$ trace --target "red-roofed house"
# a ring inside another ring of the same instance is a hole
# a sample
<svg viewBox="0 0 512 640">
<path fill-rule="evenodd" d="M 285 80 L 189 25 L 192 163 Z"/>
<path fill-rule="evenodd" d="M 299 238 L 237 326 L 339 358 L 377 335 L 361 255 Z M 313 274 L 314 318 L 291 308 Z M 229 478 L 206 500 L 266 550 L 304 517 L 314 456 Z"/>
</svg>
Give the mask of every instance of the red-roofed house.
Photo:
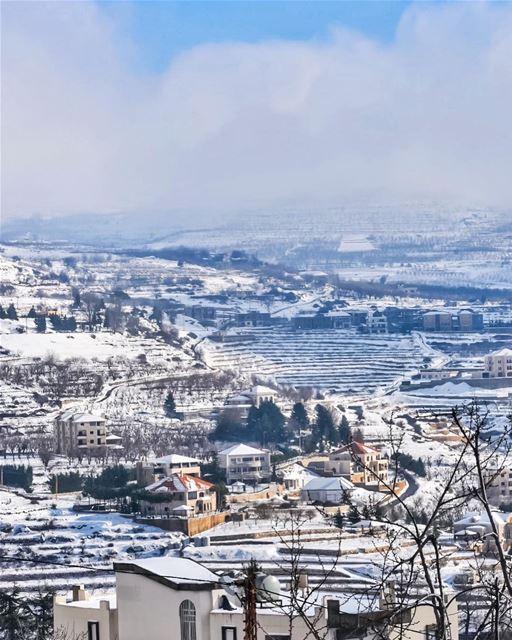
<svg viewBox="0 0 512 640">
<path fill-rule="evenodd" d="M 329 454 L 328 460 L 325 464 L 325 471 L 331 473 L 336 476 L 341 476 L 350 480 L 354 485 L 373 486 L 378 486 L 381 481 L 387 481 L 388 475 L 388 460 L 383 456 L 381 452 L 364 444 L 355 441 Z"/>
<path fill-rule="evenodd" d="M 143 515 L 162 516 L 190 516 L 215 512 L 217 507 L 215 488 L 213 484 L 200 478 L 187 475 L 173 474 L 146 487 L 145 491 L 146 498 L 140 500 L 140 510 Z"/>
</svg>

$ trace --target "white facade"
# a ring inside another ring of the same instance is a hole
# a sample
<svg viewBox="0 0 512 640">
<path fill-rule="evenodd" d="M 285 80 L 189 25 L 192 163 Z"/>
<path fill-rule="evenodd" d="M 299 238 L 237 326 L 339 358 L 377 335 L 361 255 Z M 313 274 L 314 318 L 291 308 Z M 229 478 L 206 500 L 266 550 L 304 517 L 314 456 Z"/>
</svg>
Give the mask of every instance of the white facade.
<svg viewBox="0 0 512 640">
<path fill-rule="evenodd" d="M 485 370 L 490 378 L 505 377 L 512 377 L 512 349 L 504 348 L 490 354 L 485 357 Z"/>
<path fill-rule="evenodd" d="M 350 493 L 354 488 L 353 484 L 344 478 L 340 477 L 334 477 L 330 478 L 322 477 L 316 477 L 305 484 L 301 492 L 301 497 L 304 502 L 319 502 L 325 504 L 329 503 L 334 504 L 342 504 L 347 493 Z"/>
<path fill-rule="evenodd" d="M 164 557 L 115 564 L 117 606 L 104 604 L 99 607 L 56 599 L 55 626 L 71 633 L 81 633 L 85 630 L 87 640 L 147 640 L 155 638 L 170 638 L 174 640 L 243 640 L 245 616 L 240 600 L 234 595 L 228 595 L 217 575 L 195 561 L 186 558 Z M 404 624 L 399 627 L 391 622 L 386 612 L 392 603 L 382 598 L 371 598 L 364 602 L 360 595 L 335 592 L 315 596 L 304 610 L 306 620 L 296 615 L 293 620 L 290 637 L 290 620 L 287 614 L 286 593 L 273 592 L 277 597 L 277 604 L 267 603 L 256 607 L 257 640 L 267 640 L 271 638 L 312 640 L 315 636 L 310 629 L 321 629 L 324 640 L 336 640 L 341 630 L 346 634 L 347 629 L 359 632 L 366 625 L 365 640 L 372 640 L 382 636 L 372 631 L 376 619 L 384 622 L 387 637 L 391 639 L 414 640 L 419 637 L 425 637 L 435 623 L 434 610 L 429 606 L 412 606 L 403 613 Z M 449 612 L 450 638 L 457 640 L 457 614 L 455 600 Z M 99 635 L 87 635 L 91 627 L 99 630 Z"/>
<path fill-rule="evenodd" d="M 72 598 L 68 601 L 65 596 L 54 596 L 54 621 L 55 637 L 73 640 L 77 638 L 91 640 L 118 640 L 118 624 L 116 599 L 115 594 L 94 597 L 90 597 L 81 587 L 75 587 L 73 591 Z"/>
<path fill-rule="evenodd" d="M 270 460 L 270 452 L 266 450 L 262 450 L 243 444 L 236 444 L 218 453 L 218 463 L 226 477 L 227 483 L 230 484 L 235 481 L 250 482 L 259 482 L 268 481 L 271 475 Z"/>
<path fill-rule="evenodd" d="M 140 485 L 145 486 L 155 481 L 169 476 L 175 474 L 185 474 L 189 476 L 200 477 L 201 473 L 199 460 L 189 457 L 176 454 L 172 454 L 152 460 L 142 461 L 137 463 L 137 481 Z"/>
</svg>

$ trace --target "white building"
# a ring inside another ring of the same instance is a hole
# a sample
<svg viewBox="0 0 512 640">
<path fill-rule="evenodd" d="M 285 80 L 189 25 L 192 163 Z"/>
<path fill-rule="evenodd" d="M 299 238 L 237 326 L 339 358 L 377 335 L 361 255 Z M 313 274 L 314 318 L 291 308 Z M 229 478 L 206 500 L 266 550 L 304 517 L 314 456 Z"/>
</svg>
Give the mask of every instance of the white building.
<svg viewBox="0 0 512 640">
<path fill-rule="evenodd" d="M 189 476 L 200 477 L 201 473 L 200 462 L 198 459 L 176 454 L 169 455 L 145 461 L 139 461 L 136 466 L 137 470 L 137 481 L 139 485 L 145 486 L 155 481 L 169 476 L 175 474 L 185 474 Z"/>
<path fill-rule="evenodd" d="M 143 515 L 158 516 L 183 515 L 191 516 L 201 514 L 213 513 L 217 507 L 215 488 L 213 484 L 200 478 L 181 474 L 174 474 L 159 480 L 144 489 L 148 499 L 140 498 L 140 510 Z M 156 497 L 156 501 L 150 499 Z"/>
<path fill-rule="evenodd" d="M 115 564 L 117 599 L 105 600 L 84 599 L 67 602 L 60 596 L 55 596 L 54 625 L 56 632 L 67 638 L 83 637 L 89 640 L 143 640 L 157 638 L 171 638 L 175 640 L 244 640 L 245 613 L 238 597 L 227 593 L 219 576 L 200 564 L 190 559 L 173 557 L 160 557 Z M 291 635 L 286 592 L 281 592 L 276 579 L 271 579 L 272 590 L 259 590 L 259 603 L 256 609 L 256 638 L 260 640 L 300 638 L 304 640 L 313 640 L 315 634 L 310 629 L 321 629 L 324 640 L 335 640 L 340 637 L 360 637 L 360 630 L 365 629 L 365 640 L 380 638 L 382 629 L 389 640 L 413 640 L 430 637 L 435 625 L 435 613 L 430 605 L 403 607 L 398 621 L 393 621 L 393 604 L 389 594 L 364 599 L 359 592 L 355 596 L 337 591 L 316 593 L 303 609 L 305 615 L 292 618 Z M 456 602 L 454 598 L 448 614 L 449 636 L 452 640 L 458 639 Z"/>
<path fill-rule="evenodd" d="M 485 370 L 489 377 L 493 378 L 504 377 L 512 377 L 512 349 L 507 348 L 503 348 L 490 354 L 485 357 Z"/>
<path fill-rule="evenodd" d="M 349 480 L 339 476 L 337 477 L 317 477 L 310 480 L 303 488 L 301 492 L 301 497 L 304 502 L 317 502 L 325 504 L 342 504 L 347 493 L 349 494 L 355 487 Z"/>
<path fill-rule="evenodd" d="M 75 455 L 77 452 L 98 449 L 107 445 L 107 435 L 105 418 L 99 415 L 69 409 L 62 412 L 54 419 L 54 430 L 56 442 L 56 450 L 58 454 Z"/>
<path fill-rule="evenodd" d="M 278 396 L 277 391 L 263 385 L 256 385 L 249 390 L 243 391 L 236 395 L 231 397 L 227 400 L 226 404 L 230 406 L 247 407 L 253 405 L 259 408 L 263 402 L 275 402 Z"/>
<path fill-rule="evenodd" d="M 261 482 L 268 481 L 271 475 L 270 458 L 270 452 L 266 450 L 262 450 L 243 444 L 236 444 L 219 452 L 218 457 L 218 463 L 220 468 L 226 476 L 226 480 L 228 485 L 237 480 L 245 482 Z"/>
</svg>

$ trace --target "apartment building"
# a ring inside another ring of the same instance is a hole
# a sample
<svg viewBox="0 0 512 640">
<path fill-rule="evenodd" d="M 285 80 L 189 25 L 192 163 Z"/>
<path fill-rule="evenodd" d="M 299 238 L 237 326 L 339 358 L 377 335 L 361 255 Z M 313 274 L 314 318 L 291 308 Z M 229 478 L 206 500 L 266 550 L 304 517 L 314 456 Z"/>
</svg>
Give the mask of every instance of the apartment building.
<svg viewBox="0 0 512 640">
<path fill-rule="evenodd" d="M 503 348 L 490 354 L 485 357 L 485 371 L 488 377 L 493 378 L 508 377 L 512 377 L 512 349 L 508 348 Z"/>
<path fill-rule="evenodd" d="M 246 615 L 242 601 L 220 576 L 192 559 L 173 557 L 158 557 L 114 564 L 116 583 L 115 595 L 92 598 L 77 591 L 69 602 L 65 596 L 54 596 L 54 628 L 63 637 L 82 637 L 88 640 L 138 640 L 169 637 L 178 640 L 244 640 Z M 301 615 L 290 618 L 286 606 L 288 596 L 274 576 L 261 576 L 257 583 L 256 640 L 290 640 L 294 638 L 313 640 L 317 635 L 315 629 L 322 629 L 322 637 L 329 640 L 360 638 L 363 629 L 367 640 L 375 640 L 384 636 L 392 640 L 412 640 L 435 637 L 436 622 L 434 608 L 428 604 L 402 604 L 399 616 L 394 615 L 393 589 L 383 590 L 381 597 L 363 598 L 360 593 L 352 595 L 335 589 L 308 597 L 310 601 Z M 454 640 L 458 639 L 456 602 L 454 598 L 448 609 L 447 636 Z M 77 592 L 82 599 L 75 600 Z"/>
<path fill-rule="evenodd" d="M 137 462 L 136 468 L 137 474 L 137 481 L 139 485 L 146 486 L 156 481 L 175 474 L 185 474 L 189 476 L 197 477 L 201 477 L 200 461 L 195 458 L 174 454 L 169 455 L 158 458 Z"/>
<path fill-rule="evenodd" d="M 387 481 L 388 475 L 388 461 L 380 451 L 355 441 L 328 454 L 328 459 L 324 464 L 325 472 L 337 476 L 341 476 L 348 479 L 355 485 L 374 486 L 378 486 L 381 481 Z"/>
<path fill-rule="evenodd" d="M 469 309 L 465 309 L 458 311 L 431 311 L 424 313 L 422 318 L 423 322 L 423 329 L 426 331 L 438 331 L 442 332 L 461 331 L 478 331 L 482 330 L 484 326 L 483 321 L 483 314 Z"/>
<path fill-rule="evenodd" d="M 226 478 L 227 483 L 230 484 L 235 481 L 250 482 L 258 483 L 268 481 L 271 475 L 270 456 L 270 452 L 266 450 L 262 450 L 243 444 L 236 444 L 219 452 L 218 457 L 218 463 Z"/>
<path fill-rule="evenodd" d="M 60 454 L 69 455 L 76 455 L 77 452 L 91 450 L 97 450 L 107 445 L 107 440 L 106 421 L 104 417 L 86 412 L 78 412 L 75 410 L 67 410 L 60 413 L 54 420 L 54 431 L 56 443 L 56 452 Z"/>
</svg>

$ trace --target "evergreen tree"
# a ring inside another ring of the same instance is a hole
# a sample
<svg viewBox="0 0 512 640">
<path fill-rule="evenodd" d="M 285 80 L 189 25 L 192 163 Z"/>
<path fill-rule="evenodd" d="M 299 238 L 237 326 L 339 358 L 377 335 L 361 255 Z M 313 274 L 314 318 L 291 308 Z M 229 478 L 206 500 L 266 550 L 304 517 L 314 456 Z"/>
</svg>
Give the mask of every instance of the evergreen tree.
<svg viewBox="0 0 512 640">
<path fill-rule="evenodd" d="M 257 440 L 262 444 L 284 442 L 286 438 L 284 427 L 286 421 L 284 416 L 277 405 L 271 401 L 263 401 L 259 407 L 260 423 L 260 436 Z"/>
<path fill-rule="evenodd" d="M 361 516 L 359 511 L 357 507 L 353 503 L 350 508 L 348 513 L 348 517 L 349 521 L 353 524 L 355 524 L 361 520 Z"/>
<path fill-rule="evenodd" d="M 4 310 L 2 305 L 0 305 L 0 319 L 5 319 L 7 316 L 5 310 Z"/>
<path fill-rule="evenodd" d="M 217 424 L 215 430 L 209 438 L 213 441 L 237 441 L 235 440 L 244 441 L 247 439 L 247 431 L 245 427 L 242 423 L 240 412 L 235 408 L 228 408 L 221 412 L 217 420 Z"/>
<path fill-rule="evenodd" d="M 56 315 L 51 315 L 50 318 L 50 322 L 52 327 L 55 331 L 59 331 L 62 330 L 62 319 L 60 316 Z"/>
<path fill-rule="evenodd" d="M 37 316 L 35 319 L 36 331 L 40 333 L 44 333 L 46 330 L 47 326 L 46 321 L 46 317 L 41 315 L 42 316 Z"/>
<path fill-rule="evenodd" d="M 335 445 L 339 443 L 339 433 L 335 426 L 332 414 L 324 405 L 317 404 L 315 408 L 316 416 L 315 426 L 316 440 L 323 449 L 327 443 Z"/>
<path fill-rule="evenodd" d="M 36 313 L 35 308 L 32 306 L 30 310 L 27 315 L 27 318 L 35 318 L 37 314 Z"/>
<path fill-rule="evenodd" d="M 80 293 L 78 289 L 74 288 L 72 291 L 73 295 L 73 300 L 72 307 L 75 308 L 79 308 L 81 305 L 81 300 Z"/>
<path fill-rule="evenodd" d="M 340 529 L 343 529 L 344 525 L 344 518 L 339 508 L 338 509 L 336 513 L 333 518 L 333 522 L 336 527 Z"/>
<path fill-rule="evenodd" d="M 11 303 L 7 309 L 6 315 L 7 319 L 14 320 L 18 320 L 18 317 L 16 309 L 13 303 Z"/>
<path fill-rule="evenodd" d="M 65 330 L 71 332 L 72 332 L 76 331 L 77 327 L 76 318 L 75 320 L 74 316 L 70 316 L 65 319 Z"/>
<path fill-rule="evenodd" d="M 173 391 L 169 391 L 167 395 L 166 399 L 164 403 L 164 409 L 167 417 L 171 418 L 176 417 L 176 406 L 174 396 L 172 392 Z"/>
<path fill-rule="evenodd" d="M 309 419 L 304 404 L 301 402 L 296 402 L 293 407 L 290 417 L 289 424 L 293 431 L 298 431 L 308 429 L 310 424 Z"/>
<path fill-rule="evenodd" d="M 348 420 L 346 416 L 347 415 L 343 415 L 340 422 L 338 429 L 339 435 L 339 440 L 341 444 L 348 444 L 351 439 L 351 432 Z"/>
</svg>

